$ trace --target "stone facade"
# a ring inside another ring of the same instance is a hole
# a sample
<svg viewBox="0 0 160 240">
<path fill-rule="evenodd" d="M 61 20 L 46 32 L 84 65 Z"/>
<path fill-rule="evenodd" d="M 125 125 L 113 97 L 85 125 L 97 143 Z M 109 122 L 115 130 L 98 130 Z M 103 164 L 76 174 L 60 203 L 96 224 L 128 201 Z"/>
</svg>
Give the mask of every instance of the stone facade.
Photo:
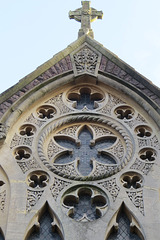
<svg viewBox="0 0 160 240">
<path fill-rule="evenodd" d="M 82 36 L 72 45 L 51 60 L 47 66 L 42 66 L 18 85 L 4 94 L 0 96 L 1 108 L 1 126 L 0 131 L 1 135 L 0 148 L 1 153 L 0 178 L 0 239 L 11 240 L 51 239 L 80 240 L 87 240 L 136 239 L 147 240 L 159 238 L 160 214 L 159 188 L 160 182 L 159 175 L 160 165 L 159 161 L 160 151 L 160 128 L 159 113 L 160 95 L 159 90 L 127 65 L 119 60 L 105 49 L 92 39 L 87 36 Z"/>
</svg>

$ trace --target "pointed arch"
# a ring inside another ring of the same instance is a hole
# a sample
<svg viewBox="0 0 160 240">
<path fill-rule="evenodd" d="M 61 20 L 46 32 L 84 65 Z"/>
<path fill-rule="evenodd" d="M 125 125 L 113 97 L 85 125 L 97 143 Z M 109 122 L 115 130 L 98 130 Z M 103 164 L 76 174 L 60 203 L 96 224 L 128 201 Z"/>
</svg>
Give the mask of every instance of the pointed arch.
<svg viewBox="0 0 160 240">
<path fill-rule="evenodd" d="M 59 240 L 64 240 L 62 227 L 58 218 L 53 211 L 49 205 L 47 201 L 44 205 L 32 219 L 27 230 L 24 238 L 25 240 L 48 239 L 48 240 L 52 239 Z"/>
<path fill-rule="evenodd" d="M 105 240 L 121 240 L 119 239 L 127 240 L 131 240 L 129 239 L 136 240 L 145 240 L 143 230 L 142 230 L 140 225 L 137 220 L 130 211 L 127 207 L 124 202 L 123 202 L 120 207 L 116 212 L 110 221 L 108 227 Z"/>
</svg>

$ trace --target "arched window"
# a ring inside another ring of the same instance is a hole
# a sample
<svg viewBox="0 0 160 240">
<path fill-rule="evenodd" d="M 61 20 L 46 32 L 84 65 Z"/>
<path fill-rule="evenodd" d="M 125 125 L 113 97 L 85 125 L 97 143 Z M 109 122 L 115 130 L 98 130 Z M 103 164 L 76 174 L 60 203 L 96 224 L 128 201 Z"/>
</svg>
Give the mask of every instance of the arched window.
<svg viewBox="0 0 160 240">
<path fill-rule="evenodd" d="M 38 220 L 39 224 L 35 226 L 35 224 L 32 228 L 29 234 L 28 233 L 29 237 L 27 237 L 27 240 L 45 240 L 43 239 L 50 240 L 63 240 L 62 235 L 56 224 L 55 225 L 53 221 L 53 217 L 51 217 L 51 215 L 48 206 L 43 213 L 40 218 L 40 220 Z"/>
</svg>

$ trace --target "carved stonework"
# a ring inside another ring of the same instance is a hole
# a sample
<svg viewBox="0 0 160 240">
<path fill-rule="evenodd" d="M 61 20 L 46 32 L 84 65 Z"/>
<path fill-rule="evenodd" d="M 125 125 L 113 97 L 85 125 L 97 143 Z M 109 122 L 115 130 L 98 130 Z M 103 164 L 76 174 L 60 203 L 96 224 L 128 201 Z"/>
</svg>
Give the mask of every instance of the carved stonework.
<svg viewBox="0 0 160 240">
<path fill-rule="evenodd" d="M 23 161 L 17 161 L 17 163 L 21 169 L 23 173 L 25 173 L 31 169 L 35 169 L 40 168 L 40 166 L 34 158 L 32 159 L 31 159 L 21 162 Z"/>
<path fill-rule="evenodd" d="M 119 123 L 114 122 L 109 119 L 99 117 L 88 114 L 84 115 L 84 114 L 77 115 L 73 115 L 54 123 L 47 127 L 41 136 L 38 142 L 38 151 L 39 157 L 42 162 L 49 170 L 62 177 L 74 180 L 81 180 L 86 181 L 86 177 L 89 180 L 101 179 L 110 176 L 116 173 L 122 169 L 127 163 L 129 161 L 132 154 L 133 143 L 131 141 L 130 137 L 126 131 Z M 48 149 L 48 154 L 44 149 L 48 137 L 53 136 L 53 132 L 54 130 L 55 136 L 54 140 L 50 139 Z M 84 160 L 82 160 L 84 156 L 83 153 L 85 148 L 89 154 L 85 162 L 86 166 L 82 165 Z M 72 138 L 72 142 L 69 138 L 68 140 L 65 139 L 66 135 L 62 138 L 63 133 L 67 133 L 73 135 L 71 136 L 67 135 Z M 74 125 L 77 121 L 81 123 L 76 124 L 73 133 L 72 131 L 73 129 L 69 127 L 72 123 L 74 127 Z M 101 142 L 101 138 L 97 141 L 94 140 L 101 137 L 105 138 Z M 51 158 L 54 158 L 54 164 L 50 162 Z M 114 143 L 118 136 L 118 140 L 114 145 Z M 68 128 L 65 127 L 69 123 L 70 124 Z M 83 125 L 81 121 L 86 122 Z M 58 138 L 60 132 L 62 135 Z M 87 169 L 86 171 L 80 170 L 82 169 Z M 63 130 L 63 126 L 65 126 L 64 131 Z M 62 147 L 63 150 L 58 149 Z M 91 167 L 91 160 L 93 163 Z M 96 132 L 93 132 L 95 128 Z M 71 137 L 73 136 L 75 137 L 76 134 L 76 138 Z M 86 143 L 85 142 L 86 139 L 88 139 Z M 76 162 L 73 160 L 79 160 Z M 62 130 L 57 130 L 60 128 Z M 63 161 L 61 158 L 62 155 Z M 102 131 L 102 135 L 100 134 Z"/>
<path fill-rule="evenodd" d="M 91 125 L 91 126 L 93 129 L 95 134 L 95 138 L 101 137 L 106 135 L 109 136 L 107 135 L 112 135 L 113 137 L 113 133 L 107 129 L 96 125 Z"/>
<path fill-rule="evenodd" d="M 1 123 L 0 124 L 0 147 L 6 138 L 6 132 L 7 130 L 5 125 Z"/>
<path fill-rule="evenodd" d="M 77 130 L 79 127 L 78 125 L 74 125 L 74 126 L 69 127 L 62 130 L 58 132 L 57 131 L 57 135 L 65 135 L 69 136 L 73 138 L 76 138 L 76 134 Z"/>
<path fill-rule="evenodd" d="M 116 181 L 116 179 L 114 178 L 100 183 L 99 184 L 106 189 L 108 190 L 111 195 L 113 200 L 114 203 L 119 193 L 120 189 L 117 184 Z"/>
<path fill-rule="evenodd" d="M 74 111 L 72 110 L 65 105 L 62 99 L 62 93 L 52 98 L 47 101 L 46 102 L 46 103 L 51 104 L 55 106 L 59 109 L 60 113 L 60 115 L 63 114 L 68 113 Z"/>
<path fill-rule="evenodd" d="M 4 190 L 4 191 L 0 193 L 0 209 L 3 213 L 4 211 L 6 198 L 6 190 Z"/>
<path fill-rule="evenodd" d="M 79 222 L 89 222 L 95 220 L 96 220 L 101 217 L 105 214 L 108 208 L 109 200 L 108 202 L 108 197 L 102 190 L 98 188 L 93 186 L 89 186 L 85 185 L 86 186 L 81 186 L 68 189 L 62 198 L 63 200 L 63 208 L 67 215 L 73 219 Z"/>
<path fill-rule="evenodd" d="M 31 114 L 26 120 L 26 122 L 32 123 L 38 126 L 39 127 L 40 127 L 47 121 L 45 120 L 40 120 L 36 118 L 35 118 L 33 114 Z"/>
<path fill-rule="evenodd" d="M 101 178 L 103 178 L 111 176 L 113 173 L 114 172 L 118 172 L 118 170 L 117 166 L 110 166 L 100 163 L 96 161 L 96 166 L 94 171 L 92 175 L 90 175 L 95 177 L 98 176 Z"/>
<path fill-rule="evenodd" d="M 150 171 L 152 167 L 154 164 L 155 163 L 145 162 L 141 161 L 140 159 L 136 159 L 134 163 L 130 168 L 132 169 L 141 171 L 143 174 L 147 175 Z"/>
<path fill-rule="evenodd" d="M 70 184 L 72 183 L 65 181 L 58 178 L 54 178 L 54 182 L 52 186 L 50 188 L 52 195 L 55 201 L 56 201 L 59 194 L 62 190 Z"/>
<path fill-rule="evenodd" d="M 121 161 L 123 159 L 124 155 L 124 148 L 121 141 L 119 140 L 117 144 L 116 144 L 111 148 L 107 149 L 107 152 L 111 154 L 112 154 L 112 155 L 117 157 L 117 159 Z"/>
<path fill-rule="evenodd" d="M 138 139 L 138 144 L 139 148 L 149 146 L 149 147 L 153 147 L 158 150 L 160 150 L 160 144 L 157 137 L 155 135 L 154 137 L 146 139 Z"/>
<path fill-rule="evenodd" d="M 35 191 L 27 189 L 27 198 L 26 211 L 29 212 L 32 208 L 33 207 L 35 206 L 38 201 L 41 197 L 44 191 L 44 190 L 39 191 Z"/>
<path fill-rule="evenodd" d="M 23 137 L 16 134 L 15 134 L 13 138 L 12 139 L 10 146 L 11 149 L 15 147 L 16 146 L 21 145 L 25 145 L 32 146 L 33 138 L 34 137 Z"/>
<path fill-rule="evenodd" d="M 95 75 L 98 61 L 98 54 L 89 48 L 89 47 L 86 46 L 78 52 L 73 55 L 74 62 L 75 68 L 75 75 L 79 75 L 86 72 L 87 73 L 94 75 Z"/>
<path fill-rule="evenodd" d="M 120 104 L 124 104 L 126 103 L 117 97 L 109 93 L 108 96 L 108 101 L 107 103 L 102 109 L 98 110 L 98 112 L 109 115 L 111 115 L 111 112 L 114 107 Z"/>
<path fill-rule="evenodd" d="M 59 152 L 63 150 L 63 148 L 58 146 L 59 145 L 55 144 L 53 140 L 51 139 L 48 145 L 47 152 L 48 158 L 51 159 Z"/>
<path fill-rule="evenodd" d="M 72 176 L 72 178 L 73 180 L 75 176 L 75 178 L 80 176 L 79 175 L 76 171 L 75 168 L 75 162 L 72 162 L 70 163 L 62 165 L 64 164 L 54 164 L 55 169 L 56 167 L 57 172 L 60 172 L 61 174 L 61 176 L 65 177 Z"/>
<path fill-rule="evenodd" d="M 146 121 L 139 113 L 138 116 L 136 118 L 129 121 L 125 121 L 130 128 L 132 128 L 137 125 L 140 124 L 145 124 L 146 122 Z"/>
<path fill-rule="evenodd" d="M 141 191 L 126 191 L 127 194 L 130 200 L 132 201 L 136 208 L 138 208 L 140 212 L 144 215 L 144 207 L 143 194 L 143 190 L 139 190 Z"/>
</svg>

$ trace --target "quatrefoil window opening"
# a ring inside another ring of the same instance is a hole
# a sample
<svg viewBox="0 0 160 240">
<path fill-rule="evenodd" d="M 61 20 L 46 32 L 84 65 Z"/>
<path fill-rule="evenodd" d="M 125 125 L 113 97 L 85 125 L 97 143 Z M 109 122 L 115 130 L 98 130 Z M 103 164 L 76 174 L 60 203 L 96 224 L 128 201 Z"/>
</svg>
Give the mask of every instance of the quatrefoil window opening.
<svg viewBox="0 0 160 240">
<path fill-rule="evenodd" d="M 71 101 L 73 101 L 73 107 L 80 110 L 81 109 L 85 108 L 85 107 L 91 110 L 92 110 L 98 107 L 98 102 L 102 101 L 104 98 L 102 94 L 98 92 L 91 92 L 93 91 L 89 88 L 80 88 L 79 91 L 71 93 L 68 95 L 68 99 Z"/>
<path fill-rule="evenodd" d="M 33 125 L 29 124 L 24 124 L 26 125 L 22 125 L 19 130 L 19 134 L 22 136 L 26 136 L 29 137 L 34 135 L 36 131 L 36 129 Z"/>
<path fill-rule="evenodd" d="M 63 206 L 68 209 L 68 212 L 67 213 L 69 217 L 77 221 L 83 221 L 81 222 L 91 221 L 95 220 L 101 217 L 107 209 L 108 205 L 108 203 L 106 197 L 105 197 L 99 192 L 97 190 L 95 195 L 94 190 L 91 189 L 86 187 L 87 188 L 81 188 L 76 191 L 76 192 L 68 194 L 68 195 L 64 197 L 63 202 Z"/>
<path fill-rule="evenodd" d="M 151 162 L 155 161 L 156 159 L 156 155 L 157 157 L 156 151 L 153 149 L 150 148 L 146 149 L 142 149 L 139 154 L 140 159 L 144 161 Z"/>
<path fill-rule="evenodd" d="M 121 182 L 123 186 L 124 187 L 128 189 L 137 189 L 142 187 L 143 185 L 143 180 L 141 175 L 137 173 L 131 172 L 130 172 L 123 174 L 121 177 Z"/>
<path fill-rule="evenodd" d="M 16 149 L 14 153 L 16 161 L 17 160 L 25 160 L 30 158 L 31 156 L 31 150 L 28 148 L 22 147 L 24 148 L 20 148 Z"/>
<path fill-rule="evenodd" d="M 37 110 L 37 114 L 40 119 L 49 119 L 53 118 L 56 113 L 56 111 L 54 107 L 47 105 L 42 105 L 44 106 L 40 106 Z"/>
<path fill-rule="evenodd" d="M 152 133 L 152 129 L 150 127 L 144 125 L 136 127 L 135 131 L 138 137 L 142 138 L 146 138 L 151 137 Z"/>
<path fill-rule="evenodd" d="M 115 113 L 118 119 L 123 120 L 128 120 L 132 119 L 134 115 L 134 111 L 133 108 L 132 108 L 129 106 L 120 106 L 115 109 Z"/>
<path fill-rule="evenodd" d="M 46 187 L 49 181 L 49 178 L 48 174 L 42 171 L 36 171 L 38 172 L 34 172 L 30 173 L 27 179 L 27 182 L 29 186 L 30 187 L 35 189 L 42 188 Z"/>
<path fill-rule="evenodd" d="M 92 140 L 92 135 L 91 133 L 85 125 L 80 131 L 78 140 L 73 139 L 65 137 L 65 140 L 62 136 L 60 137 L 56 136 L 54 137 L 55 141 L 56 142 L 65 149 L 65 150 L 61 152 L 61 154 L 56 157 L 54 161 L 54 163 L 61 164 L 65 164 L 71 162 L 75 160 L 78 160 L 78 170 L 83 176 L 87 176 L 88 175 L 92 172 L 93 168 L 93 164 L 92 163 L 94 159 L 99 162 L 107 164 L 117 164 L 115 158 L 108 153 L 107 152 L 107 148 L 111 147 L 115 142 L 116 142 L 117 138 L 116 136 L 108 136 L 101 138 L 97 139 L 97 141 Z"/>
</svg>

